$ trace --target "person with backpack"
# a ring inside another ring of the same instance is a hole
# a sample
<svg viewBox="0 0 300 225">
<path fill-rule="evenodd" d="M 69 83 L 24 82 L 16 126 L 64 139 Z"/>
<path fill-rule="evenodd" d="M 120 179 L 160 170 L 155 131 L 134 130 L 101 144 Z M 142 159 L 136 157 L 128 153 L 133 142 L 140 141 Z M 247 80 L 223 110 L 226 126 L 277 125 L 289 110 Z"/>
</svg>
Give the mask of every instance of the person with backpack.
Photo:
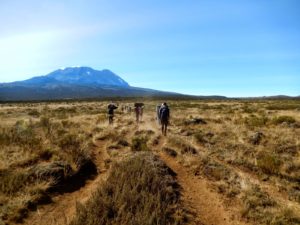
<svg viewBox="0 0 300 225">
<path fill-rule="evenodd" d="M 139 123 L 142 118 L 143 113 L 144 103 L 135 103 L 134 106 L 134 108 L 136 116 L 136 122 Z"/>
<path fill-rule="evenodd" d="M 167 127 L 169 123 L 170 111 L 168 106 L 167 103 L 164 102 L 160 108 L 159 111 L 159 117 L 161 125 L 162 133 L 165 137 L 167 134 Z"/>
<path fill-rule="evenodd" d="M 117 105 L 111 102 L 108 106 L 107 108 L 108 110 L 108 118 L 110 126 L 112 123 L 113 125 L 114 111 L 114 110 L 118 108 L 119 107 L 115 106 Z"/>
</svg>

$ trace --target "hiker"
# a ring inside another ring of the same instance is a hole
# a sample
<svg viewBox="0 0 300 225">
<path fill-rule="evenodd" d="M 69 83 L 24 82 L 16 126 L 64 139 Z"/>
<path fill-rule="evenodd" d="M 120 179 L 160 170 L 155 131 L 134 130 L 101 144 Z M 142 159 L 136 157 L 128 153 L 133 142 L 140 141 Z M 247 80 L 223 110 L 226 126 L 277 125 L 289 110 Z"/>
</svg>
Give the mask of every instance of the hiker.
<svg viewBox="0 0 300 225">
<path fill-rule="evenodd" d="M 136 122 L 139 123 L 143 113 L 143 109 L 144 105 L 143 103 L 135 103 L 134 106 L 136 117 Z"/>
<path fill-rule="evenodd" d="M 164 102 L 160 108 L 159 111 L 159 117 L 161 125 L 162 133 L 165 137 L 167 134 L 167 127 L 169 123 L 170 112 L 167 103 Z"/>
<path fill-rule="evenodd" d="M 156 119 L 158 123 L 159 126 L 161 124 L 160 119 L 159 110 L 160 112 L 161 105 L 157 105 L 156 108 Z"/>
<path fill-rule="evenodd" d="M 111 102 L 108 106 L 107 109 L 108 107 L 108 114 L 109 124 L 113 124 L 114 110 L 118 108 L 119 107 L 115 106 L 117 105 Z"/>
</svg>

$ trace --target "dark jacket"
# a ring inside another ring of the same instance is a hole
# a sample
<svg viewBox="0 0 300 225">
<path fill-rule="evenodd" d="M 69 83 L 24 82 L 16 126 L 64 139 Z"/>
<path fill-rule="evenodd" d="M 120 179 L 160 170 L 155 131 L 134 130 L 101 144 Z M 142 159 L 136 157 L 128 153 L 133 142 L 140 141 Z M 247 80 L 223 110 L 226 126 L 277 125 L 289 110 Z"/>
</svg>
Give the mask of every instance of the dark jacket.
<svg viewBox="0 0 300 225">
<path fill-rule="evenodd" d="M 108 113 L 109 115 L 113 115 L 114 114 L 114 110 L 118 108 L 117 106 L 113 104 L 109 104 L 107 108 L 108 108 Z"/>
<path fill-rule="evenodd" d="M 159 112 L 159 117 L 161 122 L 168 122 L 170 115 L 170 111 L 167 105 L 163 105 L 165 106 L 160 107 Z"/>
</svg>

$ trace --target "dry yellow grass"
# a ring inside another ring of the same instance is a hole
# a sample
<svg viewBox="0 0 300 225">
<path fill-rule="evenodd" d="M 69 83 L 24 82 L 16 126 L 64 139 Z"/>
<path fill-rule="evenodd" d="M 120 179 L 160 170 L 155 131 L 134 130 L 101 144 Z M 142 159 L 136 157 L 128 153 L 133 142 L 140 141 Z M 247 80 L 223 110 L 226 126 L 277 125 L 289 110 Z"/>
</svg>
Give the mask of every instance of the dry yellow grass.
<svg viewBox="0 0 300 225">
<path fill-rule="evenodd" d="M 108 126 L 106 114 L 106 102 L 29 103 L 11 104 L 0 105 L 0 180 L 0 220 L 6 223 L 22 221 L 30 211 L 35 209 L 39 204 L 49 203 L 53 194 L 50 190 L 59 182 L 64 185 L 80 170 L 82 163 L 93 162 L 98 167 L 103 165 L 108 170 L 114 162 L 121 162 L 134 152 L 152 151 L 156 154 L 167 154 L 193 178 L 205 180 L 213 192 L 218 193 L 224 205 L 230 211 L 234 212 L 240 223 L 277 225 L 282 224 L 289 225 L 300 224 L 300 192 L 299 188 L 300 176 L 300 102 L 292 100 L 280 101 L 199 101 L 177 101 L 173 100 L 168 102 L 171 112 L 170 131 L 167 137 L 160 136 L 160 130 L 155 121 L 155 108 L 158 102 L 146 100 L 143 121 L 138 126 L 135 122 L 134 115 L 117 110 L 114 126 Z M 57 176 L 36 175 L 33 171 L 37 168 L 44 168 L 55 163 L 56 169 L 63 168 L 64 173 Z M 109 158 L 102 161 L 98 151 L 99 145 L 104 145 L 100 148 L 105 151 Z M 121 101 L 120 104 L 133 104 L 128 101 Z"/>
</svg>

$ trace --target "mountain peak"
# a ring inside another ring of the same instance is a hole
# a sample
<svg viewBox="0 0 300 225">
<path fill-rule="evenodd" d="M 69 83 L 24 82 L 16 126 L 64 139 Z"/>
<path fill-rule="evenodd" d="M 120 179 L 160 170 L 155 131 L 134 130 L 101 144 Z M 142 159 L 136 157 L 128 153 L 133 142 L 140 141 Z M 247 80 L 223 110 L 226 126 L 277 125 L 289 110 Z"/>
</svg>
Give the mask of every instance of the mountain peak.
<svg viewBox="0 0 300 225">
<path fill-rule="evenodd" d="M 88 67 L 65 67 L 67 68 L 62 68 L 54 71 L 45 76 L 54 79 L 59 82 L 63 82 L 65 84 L 70 84 L 89 85 L 93 84 L 94 85 L 103 85 L 114 86 L 127 87 L 130 85 L 120 77 L 111 71 L 107 69 L 101 70 L 101 71 L 93 69 L 94 68 Z"/>
</svg>

